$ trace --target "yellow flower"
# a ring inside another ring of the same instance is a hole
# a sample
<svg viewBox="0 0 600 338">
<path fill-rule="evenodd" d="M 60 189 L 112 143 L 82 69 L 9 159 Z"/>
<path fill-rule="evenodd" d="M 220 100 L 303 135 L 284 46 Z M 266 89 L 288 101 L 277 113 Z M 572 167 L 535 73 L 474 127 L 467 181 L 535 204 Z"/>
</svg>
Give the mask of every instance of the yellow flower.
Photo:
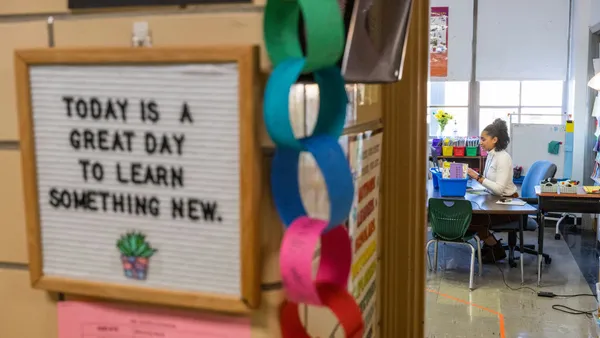
<svg viewBox="0 0 600 338">
<path fill-rule="evenodd" d="M 434 116 L 438 122 L 442 122 L 447 123 L 448 120 L 452 120 L 453 118 L 453 116 L 449 113 L 441 109 L 439 109 L 434 115 Z"/>
</svg>

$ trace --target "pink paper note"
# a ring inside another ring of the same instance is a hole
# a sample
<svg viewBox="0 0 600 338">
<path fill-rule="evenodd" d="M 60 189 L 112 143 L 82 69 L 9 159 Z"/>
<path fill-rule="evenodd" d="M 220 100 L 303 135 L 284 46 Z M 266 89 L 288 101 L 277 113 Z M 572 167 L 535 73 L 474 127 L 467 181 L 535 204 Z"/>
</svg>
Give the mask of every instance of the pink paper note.
<svg viewBox="0 0 600 338">
<path fill-rule="evenodd" d="M 241 317 L 232 317 L 198 314 L 189 312 L 169 310 L 154 310 L 139 306 L 128 306 L 103 303 L 94 303 L 70 301 L 58 303 L 58 310 L 59 338 L 143 338 L 150 337 L 173 338 L 251 338 L 251 324 L 249 318 Z"/>
<path fill-rule="evenodd" d="M 350 239 L 346 227 L 338 226 L 322 235 L 328 223 L 324 221 L 302 216 L 295 220 L 285 232 L 280 251 L 280 268 L 284 287 L 289 300 L 298 303 L 304 303 L 318 305 L 322 304 L 315 286 L 315 281 L 338 285 L 346 287 L 350 272 L 352 251 Z M 320 240 L 321 244 L 321 252 L 319 266 L 316 278 L 313 278 L 313 257 Z"/>
</svg>

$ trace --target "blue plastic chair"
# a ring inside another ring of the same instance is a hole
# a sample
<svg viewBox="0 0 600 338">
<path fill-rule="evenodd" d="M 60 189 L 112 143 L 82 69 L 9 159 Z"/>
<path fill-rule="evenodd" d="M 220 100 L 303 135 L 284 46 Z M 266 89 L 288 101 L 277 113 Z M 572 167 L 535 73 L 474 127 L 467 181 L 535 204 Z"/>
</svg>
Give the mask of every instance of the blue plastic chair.
<svg viewBox="0 0 600 338">
<path fill-rule="evenodd" d="M 535 187 L 542 181 L 548 178 L 553 178 L 557 170 L 557 166 L 549 161 L 536 161 L 527 172 L 522 184 L 521 189 L 520 198 L 529 204 L 537 208 L 537 204 L 538 200 L 535 191 Z M 508 245 L 503 245 L 509 252 L 509 261 L 514 262 L 514 253 L 515 249 L 520 249 L 516 246 L 517 240 L 517 234 L 519 227 L 518 221 L 508 223 L 494 226 L 492 230 L 496 232 L 507 232 L 509 236 L 508 241 Z M 528 216 L 524 225 L 524 231 L 536 231 L 539 225 L 537 220 Z M 525 245 L 523 249 L 524 253 L 539 255 L 535 249 L 535 245 Z M 547 254 L 543 254 L 546 264 L 550 264 L 552 258 Z M 516 266 L 515 262 L 512 267 Z"/>
<path fill-rule="evenodd" d="M 557 169 L 556 165 L 548 161 L 538 161 L 534 163 L 526 174 L 521 187 L 521 191 L 520 195 L 522 199 L 526 201 L 527 203 L 537 205 L 537 197 L 535 191 L 535 186 L 539 185 L 541 181 L 542 181 L 548 178 L 552 178 L 555 176 Z"/>
</svg>

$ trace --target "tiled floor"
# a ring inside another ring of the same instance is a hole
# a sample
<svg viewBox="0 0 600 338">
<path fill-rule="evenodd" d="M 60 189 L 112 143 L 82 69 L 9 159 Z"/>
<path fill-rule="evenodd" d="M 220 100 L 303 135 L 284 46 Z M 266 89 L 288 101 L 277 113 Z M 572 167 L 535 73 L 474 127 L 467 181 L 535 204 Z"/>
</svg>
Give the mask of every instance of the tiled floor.
<svg viewBox="0 0 600 338">
<path fill-rule="evenodd" d="M 570 231 L 571 225 L 567 225 L 566 227 L 562 232 L 562 237 L 568 246 L 583 275 L 592 289 L 595 289 L 595 285 L 598 281 L 599 271 L 598 261 L 599 253 L 598 243 L 595 233 L 591 231 L 577 232 Z"/>
<path fill-rule="evenodd" d="M 511 290 L 504 284 L 500 268 L 504 272 L 507 283 L 514 288 L 520 287 L 520 273 L 518 268 L 510 269 L 507 264 L 491 265 L 484 265 L 484 275 L 476 278 L 476 290 L 469 292 L 468 285 L 470 251 L 467 247 L 441 244 L 439 252 L 439 264 L 441 268 L 437 274 L 429 273 L 427 281 L 427 308 L 426 337 L 432 338 L 445 337 L 506 337 L 565 338 L 596 337 L 595 321 L 583 315 L 566 314 L 553 309 L 552 305 L 564 305 L 577 309 L 589 311 L 597 307 L 595 297 L 579 297 L 567 299 L 549 298 L 540 298 L 529 289 Z M 588 236 L 567 235 L 564 240 L 555 240 L 553 231 L 547 229 L 545 238 L 546 252 L 552 256 L 552 264 L 544 268 L 543 288 L 538 289 L 565 295 L 570 294 L 591 293 L 590 284 L 594 282 L 598 272 L 598 260 L 595 249 L 595 241 L 589 240 Z M 536 290 L 536 257 L 525 254 L 525 285 Z M 582 265 L 590 283 L 584 277 L 571 251 L 575 252 Z M 536 234 L 530 233 L 526 235 L 525 243 L 535 243 Z M 586 244 L 581 249 L 581 243 Z"/>
</svg>

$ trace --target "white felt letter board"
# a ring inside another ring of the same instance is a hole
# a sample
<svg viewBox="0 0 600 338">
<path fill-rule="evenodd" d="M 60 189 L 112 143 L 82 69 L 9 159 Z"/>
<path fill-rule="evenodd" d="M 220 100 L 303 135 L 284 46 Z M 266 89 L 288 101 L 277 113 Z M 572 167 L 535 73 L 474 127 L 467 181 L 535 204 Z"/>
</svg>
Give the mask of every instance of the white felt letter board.
<svg viewBox="0 0 600 338">
<path fill-rule="evenodd" d="M 243 312 L 258 305 L 259 289 L 258 207 L 260 200 L 260 151 L 256 129 L 255 95 L 257 60 L 255 47 L 168 49 L 29 50 L 16 52 L 23 168 L 32 284 L 46 290 L 134 301 L 201 308 L 231 312 Z"/>
</svg>

